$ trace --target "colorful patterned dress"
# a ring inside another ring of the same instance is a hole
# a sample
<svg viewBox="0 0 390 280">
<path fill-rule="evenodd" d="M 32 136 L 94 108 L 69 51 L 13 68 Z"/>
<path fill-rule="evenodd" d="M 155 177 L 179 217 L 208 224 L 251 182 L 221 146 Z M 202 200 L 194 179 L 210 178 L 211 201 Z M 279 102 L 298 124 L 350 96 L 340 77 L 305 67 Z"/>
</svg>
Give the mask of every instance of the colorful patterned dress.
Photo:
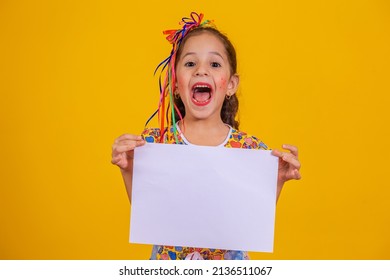
<svg viewBox="0 0 390 280">
<path fill-rule="evenodd" d="M 249 259 L 248 253 L 244 251 L 224 250 L 218 249 L 200 248 L 173 246 L 154 245 L 152 251 L 151 260 L 175 260 L 194 259 L 217 260 L 242 260 Z M 267 146 L 257 138 L 237 130 L 230 127 L 230 130 L 226 139 L 220 146 L 228 148 L 259 149 L 268 150 Z M 150 128 L 143 131 L 142 136 L 148 143 L 158 143 L 161 135 L 160 129 L 156 128 Z M 176 144 L 171 127 L 171 133 L 165 135 L 164 143 L 171 144 Z M 177 127 L 179 132 L 178 139 L 178 144 L 191 145 L 180 131 L 179 127 Z"/>
</svg>

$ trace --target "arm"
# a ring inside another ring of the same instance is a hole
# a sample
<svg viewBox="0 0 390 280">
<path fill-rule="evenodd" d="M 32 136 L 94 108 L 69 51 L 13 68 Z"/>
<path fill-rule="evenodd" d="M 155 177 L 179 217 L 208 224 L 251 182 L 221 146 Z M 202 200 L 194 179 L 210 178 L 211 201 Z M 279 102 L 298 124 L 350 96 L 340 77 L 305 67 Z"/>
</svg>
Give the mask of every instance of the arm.
<svg viewBox="0 0 390 280">
<path fill-rule="evenodd" d="M 279 159 L 278 177 L 277 182 L 277 192 L 276 197 L 278 202 L 278 200 L 281 192 L 286 181 L 293 179 L 297 180 L 301 179 L 300 170 L 301 165 L 298 158 L 298 148 L 294 146 L 285 144 L 281 147 L 291 152 L 283 152 L 276 150 L 272 150 L 272 155 L 277 156 Z"/>
<path fill-rule="evenodd" d="M 145 144 L 145 142 L 141 136 L 133 135 L 129 134 L 125 134 L 115 139 L 114 143 L 112 147 L 112 156 L 111 163 L 118 166 L 120 168 L 123 179 L 126 188 L 127 194 L 131 204 L 132 185 L 133 167 L 134 149 Z"/>
<path fill-rule="evenodd" d="M 130 171 L 126 171 L 122 169 L 121 168 L 121 172 L 122 176 L 125 186 L 129 201 L 131 204 L 132 198 L 132 178 L 133 174 L 132 170 Z M 131 160 L 131 166 L 133 161 L 134 160 Z"/>
</svg>

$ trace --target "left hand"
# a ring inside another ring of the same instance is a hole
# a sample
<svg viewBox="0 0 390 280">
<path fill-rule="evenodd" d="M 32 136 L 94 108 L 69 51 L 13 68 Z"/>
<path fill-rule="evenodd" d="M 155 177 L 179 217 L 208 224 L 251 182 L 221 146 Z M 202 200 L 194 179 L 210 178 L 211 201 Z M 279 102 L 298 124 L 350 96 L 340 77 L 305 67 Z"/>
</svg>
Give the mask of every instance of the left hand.
<svg viewBox="0 0 390 280">
<path fill-rule="evenodd" d="M 283 152 L 276 150 L 272 150 L 271 154 L 275 156 L 279 157 L 278 180 L 277 184 L 281 188 L 285 182 L 292 179 L 298 180 L 301 179 L 300 170 L 301 165 L 298 159 L 298 148 L 292 145 L 282 144 L 283 149 L 289 150 L 291 152 Z"/>
</svg>

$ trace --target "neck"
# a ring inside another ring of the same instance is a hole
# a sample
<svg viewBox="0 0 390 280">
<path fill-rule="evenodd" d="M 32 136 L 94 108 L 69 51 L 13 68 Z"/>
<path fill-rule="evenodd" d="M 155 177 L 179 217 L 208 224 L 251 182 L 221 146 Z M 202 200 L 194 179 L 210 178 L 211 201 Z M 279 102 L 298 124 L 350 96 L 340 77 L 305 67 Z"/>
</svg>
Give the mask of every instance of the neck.
<svg viewBox="0 0 390 280">
<path fill-rule="evenodd" d="M 211 146 L 217 146 L 224 142 L 230 130 L 230 129 L 227 125 L 223 123 L 221 119 L 217 120 L 194 120 L 186 117 L 181 121 L 179 122 L 179 126 L 186 139 L 191 143 L 196 145 Z"/>
</svg>

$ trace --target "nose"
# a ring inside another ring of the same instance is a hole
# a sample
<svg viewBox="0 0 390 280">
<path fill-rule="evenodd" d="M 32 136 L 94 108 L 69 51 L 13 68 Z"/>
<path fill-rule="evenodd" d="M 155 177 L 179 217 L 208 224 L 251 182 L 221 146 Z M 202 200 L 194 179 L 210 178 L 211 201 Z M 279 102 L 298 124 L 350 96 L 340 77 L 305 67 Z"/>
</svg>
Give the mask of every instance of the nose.
<svg viewBox="0 0 390 280">
<path fill-rule="evenodd" d="M 206 66 L 206 64 L 205 66 L 203 62 L 202 64 L 198 64 L 198 66 L 195 70 L 195 75 L 198 76 L 207 76 L 209 74 L 207 69 Z"/>
</svg>

